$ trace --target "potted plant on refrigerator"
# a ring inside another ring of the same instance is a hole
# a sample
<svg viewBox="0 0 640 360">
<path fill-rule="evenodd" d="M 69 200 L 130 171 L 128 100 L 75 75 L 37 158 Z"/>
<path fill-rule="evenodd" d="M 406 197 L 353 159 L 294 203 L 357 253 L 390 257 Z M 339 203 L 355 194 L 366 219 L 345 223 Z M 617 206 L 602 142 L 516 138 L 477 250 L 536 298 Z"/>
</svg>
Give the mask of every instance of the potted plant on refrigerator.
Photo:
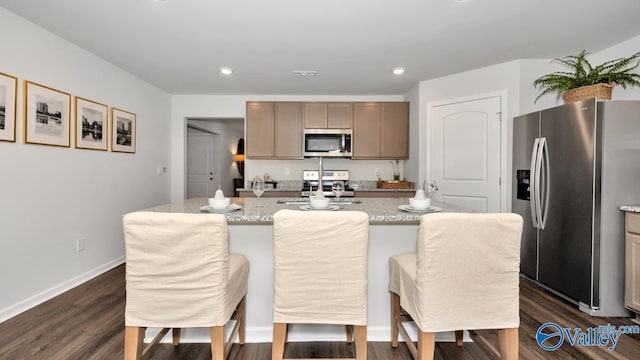
<svg viewBox="0 0 640 360">
<path fill-rule="evenodd" d="M 640 65 L 640 52 L 628 57 L 611 60 L 593 67 L 586 58 L 590 54 L 583 50 L 577 55 L 572 55 L 561 58 L 557 58 L 552 61 L 561 64 L 572 71 L 559 71 L 545 75 L 535 80 L 533 85 L 542 91 L 538 96 L 535 101 L 546 94 L 556 92 L 558 97 L 562 96 L 564 103 L 569 103 L 595 97 L 605 100 L 611 100 L 611 89 L 618 84 L 624 88 L 636 86 L 640 86 L 640 74 L 632 72 Z"/>
</svg>

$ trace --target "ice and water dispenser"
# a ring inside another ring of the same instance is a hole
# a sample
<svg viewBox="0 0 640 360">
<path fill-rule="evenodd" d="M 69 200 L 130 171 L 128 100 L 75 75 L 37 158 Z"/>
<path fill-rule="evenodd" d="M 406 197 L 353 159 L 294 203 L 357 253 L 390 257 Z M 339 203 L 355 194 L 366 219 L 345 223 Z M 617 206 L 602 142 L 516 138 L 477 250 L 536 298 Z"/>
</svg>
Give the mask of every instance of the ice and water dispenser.
<svg viewBox="0 0 640 360">
<path fill-rule="evenodd" d="M 516 198 L 522 200 L 530 200 L 530 188 L 529 190 L 530 182 L 530 170 L 516 170 L 517 182 L 517 191 Z"/>
</svg>

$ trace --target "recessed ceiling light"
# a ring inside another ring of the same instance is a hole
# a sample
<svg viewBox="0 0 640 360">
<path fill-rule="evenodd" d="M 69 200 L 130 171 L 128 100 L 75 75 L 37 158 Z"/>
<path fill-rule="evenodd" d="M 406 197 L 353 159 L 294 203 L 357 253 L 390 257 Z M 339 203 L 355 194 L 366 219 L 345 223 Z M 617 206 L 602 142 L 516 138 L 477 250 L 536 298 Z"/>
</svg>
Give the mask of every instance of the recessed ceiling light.
<svg viewBox="0 0 640 360">
<path fill-rule="evenodd" d="M 295 70 L 291 72 L 293 76 L 307 77 L 312 76 L 316 76 L 317 72 L 314 70 Z"/>
<path fill-rule="evenodd" d="M 392 73 L 395 75 L 400 75 L 404 73 L 405 72 L 405 68 L 399 67 L 392 69 Z"/>
<path fill-rule="evenodd" d="M 220 69 L 220 73 L 224 74 L 225 75 L 230 75 L 234 72 L 233 71 L 231 68 L 223 67 L 221 68 Z"/>
</svg>

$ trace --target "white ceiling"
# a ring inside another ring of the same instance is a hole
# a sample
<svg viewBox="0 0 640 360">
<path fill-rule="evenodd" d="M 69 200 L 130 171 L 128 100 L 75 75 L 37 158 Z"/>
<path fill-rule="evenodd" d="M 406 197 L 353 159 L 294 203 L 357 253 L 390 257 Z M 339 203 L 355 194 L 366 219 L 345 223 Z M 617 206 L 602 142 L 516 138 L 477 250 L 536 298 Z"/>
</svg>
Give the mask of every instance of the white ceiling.
<svg viewBox="0 0 640 360">
<path fill-rule="evenodd" d="M 449 0 L 171 0 L 0 0 L 1 6 L 23 17 L 172 94 L 231 94 L 350 95 L 403 94 L 421 81 L 517 59 L 532 58 L 552 58 L 577 53 L 583 48 L 595 52 L 640 34 L 640 0 L 469 0 L 462 2 Z M 293 77 L 292 70 L 317 70 L 316 77 Z M 399 77 L 391 75 L 391 69 L 397 66 L 406 67 L 406 73 Z M 217 69 L 227 66 L 235 71 L 229 78 L 220 74 Z"/>
</svg>

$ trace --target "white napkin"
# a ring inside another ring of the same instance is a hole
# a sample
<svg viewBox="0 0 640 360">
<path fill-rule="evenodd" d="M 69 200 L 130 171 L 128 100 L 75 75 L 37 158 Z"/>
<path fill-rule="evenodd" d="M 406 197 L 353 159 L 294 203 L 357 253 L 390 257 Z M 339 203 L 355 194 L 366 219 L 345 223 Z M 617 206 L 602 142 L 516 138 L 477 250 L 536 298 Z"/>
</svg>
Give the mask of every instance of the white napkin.
<svg viewBox="0 0 640 360">
<path fill-rule="evenodd" d="M 215 193 L 215 194 L 214 198 L 217 199 L 223 199 L 225 198 L 222 190 L 220 189 L 218 189 Z"/>
<path fill-rule="evenodd" d="M 315 194 L 315 199 L 323 199 L 324 197 L 324 195 L 322 187 L 318 187 Z"/>
<path fill-rule="evenodd" d="M 423 189 L 417 189 L 415 194 L 414 199 L 419 200 L 424 200 L 426 199 L 425 192 Z"/>
</svg>

